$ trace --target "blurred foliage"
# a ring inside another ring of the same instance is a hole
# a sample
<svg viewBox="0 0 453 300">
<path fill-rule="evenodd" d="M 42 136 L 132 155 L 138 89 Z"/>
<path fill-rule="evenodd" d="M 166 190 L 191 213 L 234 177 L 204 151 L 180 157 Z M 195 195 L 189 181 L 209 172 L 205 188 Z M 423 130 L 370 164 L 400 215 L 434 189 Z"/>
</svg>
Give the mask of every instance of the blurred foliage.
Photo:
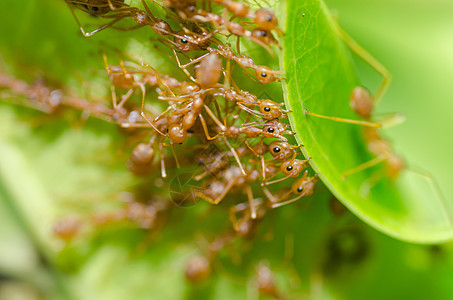
<svg viewBox="0 0 453 300">
<path fill-rule="evenodd" d="M 124 225 L 97 228 L 66 245 L 52 235 L 53 223 L 74 213 L 84 217 L 118 208 L 120 192 L 128 191 L 137 183 L 124 167 L 125 156 L 121 151 L 128 144 L 114 126 L 90 119 L 82 125 L 78 114 L 48 116 L 26 108 L 4 103 L 0 104 L 0 299 L 258 299 L 255 277 L 257 264 L 265 259 L 275 274 L 278 287 L 285 299 L 450 299 L 453 294 L 453 245 L 420 246 L 396 241 L 372 229 L 346 211 L 339 215 L 332 214 L 332 196 L 320 186 L 315 198 L 287 206 L 269 213 L 252 239 L 240 239 L 223 249 L 213 267 L 213 273 L 206 282 L 196 285 L 185 282 L 184 269 L 189 258 L 202 251 L 206 240 L 212 240 L 230 227 L 226 215 L 227 205 L 213 207 L 204 203 L 189 208 L 174 207 L 167 217 L 165 227 L 151 232 Z M 9 26 L 0 26 L 2 67 L 27 80 L 44 77 L 58 86 L 68 86 L 85 91 L 86 80 L 95 94 L 106 94 L 102 57 L 96 42 L 82 37 L 64 1 L 22 0 L 16 2 L 0 2 L 1 22 Z M 396 140 L 396 145 L 409 159 L 417 158 L 417 153 L 425 153 L 414 161 L 433 169 L 447 191 L 449 158 L 435 152 L 428 160 L 425 151 L 420 150 L 420 139 L 410 147 L 411 132 L 427 124 L 411 120 L 411 112 L 426 116 L 431 111 L 416 103 L 435 105 L 422 84 L 413 84 L 427 70 L 415 69 L 415 61 L 409 61 L 412 54 L 416 58 L 418 52 L 408 46 L 399 57 L 391 40 L 379 41 L 378 36 L 396 36 L 395 26 L 390 15 L 373 31 L 373 19 L 380 6 L 383 12 L 395 11 L 399 7 L 401 16 L 409 1 L 375 2 L 376 11 L 357 1 L 343 1 L 343 7 L 337 2 L 329 4 L 338 8 L 340 23 L 389 67 L 395 79 L 389 94 L 381 104 L 383 111 L 400 110 L 408 115 L 408 123 L 389 132 Z M 433 16 L 433 19 L 446 14 L 445 2 L 418 2 L 411 6 L 416 17 L 420 11 Z M 423 135 L 423 144 L 438 150 L 432 145 L 446 145 L 450 140 L 435 136 L 430 129 Z M 410 25 L 414 33 L 432 32 L 415 17 Z M 126 50 L 142 43 L 150 43 L 148 34 L 125 45 Z M 360 62 L 357 63 L 371 86 L 376 79 Z M 127 36 L 127 33 L 107 31 L 102 34 L 115 44 L 116 35 Z M 437 94 L 438 84 L 430 85 L 436 99 L 446 99 L 452 93 Z M 431 47 L 427 45 L 423 54 L 424 60 L 441 58 L 433 53 L 424 57 Z M 426 76 L 426 82 L 435 81 L 439 84 L 448 77 L 446 72 L 438 83 L 434 75 Z M 432 108 L 437 117 L 448 112 L 440 103 L 437 110 Z M 412 106 L 400 104 L 394 99 L 410 99 Z M 159 67 L 166 68 L 162 58 L 154 60 Z M 398 66 L 391 63 L 407 60 L 407 65 Z M 388 50 L 388 56 L 379 55 L 379 50 Z M 404 34 L 397 36 L 404 45 Z M 151 50 L 142 48 L 145 57 Z M 432 65 L 440 68 L 445 61 Z M 415 93 L 411 88 L 416 86 L 420 89 Z M 398 130 L 407 130 L 398 137 Z M 399 86 L 400 78 L 407 84 Z M 359 39 L 361 29 L 363 41 Z"/>
</svg>

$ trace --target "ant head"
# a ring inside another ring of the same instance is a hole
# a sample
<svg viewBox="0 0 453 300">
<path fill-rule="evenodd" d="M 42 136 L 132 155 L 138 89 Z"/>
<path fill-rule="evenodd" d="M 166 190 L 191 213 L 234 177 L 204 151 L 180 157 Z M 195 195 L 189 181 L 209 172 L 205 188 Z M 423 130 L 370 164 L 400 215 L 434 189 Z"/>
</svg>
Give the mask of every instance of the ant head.
<svg viewBox="0 0 453 300">
<path fill-rule="evenodd" d="M 306 171 L 303 176 L 303 177 L 295 181 L 291 189 L 294 194 L 301 196 L 307 196 L 313 194 L 314 188 L 315 183 L 317 178 L 316 176 L 311 177 L 307 177 L 308 173 L 308 171 Z"/>
<path fill-rule="evenodd" d="M 256 71 L 256 77 L 259 82 L 263 84 L 267 84 L 276 81 L 277 79 L 274 73 L 275 73 L 273 70 L 265 66 L 257 66 Z"/>
<path fill-rule="evenodd" d="M 285 176 L 293 177 L 297 177 L 303 170 L 303 169 L 307 167 L 307 165 L 306 161 L 304 161 L 297 159 L 291 159 L 282 163 L 280 167 L 282 172 Z"/>
<path fill-rule="evenodd" d="M 259 106 L 260 108 L 260 112 L 263 114 L 266 119 L 270 120 L 278 118 L 282 115 L 282 111 L 280 107 L 281 105 L 278 104 L 271 100 L 266 99 L 261 101 Z"/>
<path fill-rule="evenodd" d="M 256 28 L 258 29 L 254 29 L 251 34 L 251 37 L 257 40 L 266 45 L 273 45 L 277 44 L 277 42 L 275 38 L 271 32 L 267 30 L 265 30 L 261 28 Z"/>
<path fill-rule="evenodd" d="M 273 10 L 264 8 L 260 8 L 262 9 L 258 9 L 255 13 L 255 17 L 254 21 L 257 26 L 262 29 L 267 30 L 272 30 L 277 28 L 278 26 L 278 20 Z"/>
<path fill-rule="evenodd" d="M 286 126 L 286 125 L 282 123 L 276 119 L 269 121 L 264 125 L 262 130 L 265 137 L 276 138 L 283 141 L 287 141 L 287 140 L 282 134 Z"/>
<path fill-rule="evenodd" d="M 295 153 L 295 152 L 292 146 L 286 142 L 282 141 L 274 141 L 270 143 L 269 147 L 269 151 L 273 157 L 281 161 L 285 161 L 292 157 Z"/>
<path fill-rule="evenodd" d="M 174 36 L 174 43 L 173 43 L 178 50 L 184 53 L 190 51 L 199 50 L 197 46 L 194 42 L 192 37 L 188 35 L 183 31 L 178 31 Z"/>
</svg>

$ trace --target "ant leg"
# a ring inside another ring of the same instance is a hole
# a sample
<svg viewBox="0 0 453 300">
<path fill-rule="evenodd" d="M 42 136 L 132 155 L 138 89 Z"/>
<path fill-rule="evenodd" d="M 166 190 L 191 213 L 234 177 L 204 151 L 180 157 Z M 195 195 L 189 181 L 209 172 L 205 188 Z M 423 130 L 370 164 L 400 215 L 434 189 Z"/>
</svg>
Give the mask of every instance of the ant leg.
<svg viewBox="0 0 453 300">
<path fill-rule="evenodd" d="M 364 121 L 347 119 L 336 117 L 326 116 L 310 112 L 306 109 L 305 108 L 304 113 L 305 115 L 309 115 L 320 118 L 327 119 L 338 122 L 353 124 L 369 127 L 376 128 L 380 128 L 383 126 L 380 124 Z"/>
<path fill-rule="evenodd" d="M 283 181 L 291 177 L 289 176 L 285 176 L 285 177 L 272 181 L 264 182 L 264 185 L 269 185 Z"/>
<path fill-rule="evenodd" d="M 275 198 L 269 190 L 265 187 L 263 187 L 263 191 L 264 193 L 271 203 L 272 204 L 277 203 L 277 200 L 279 200 Z"/>
<path fill-rule="evenodd" d="M 231 189 L 235 183 L 236 183 L 237 179 L 232 179 L 227 185 L 223 191 L 217 198 L 213 199 L 201 192 L 198 192 L 198 196 L 202 198 L 212 204 L 216 204 L 215 205 L 219 204 Z"/>
<path fill-rule="evenodd" d="M 113 26 L 111 26 L 111 28 L 119 31 L 132 31 L 143 27 L 147 25 L 139 24 L 128 28 L 124 28 Z"/>
<path fill-rule="evenodd" d="M 122 107 L 127 100 L 128 100 L 135 90 L 134 88 L 131 88 L 126 94 L 122 96 L 122 100 L 120 102 L 117 106 L 116 109 L 118 109 L 122 108 Z"/>
<path fill-rule="evenodd" d="M 171 110 L 171 109 L 176 110 L 176 107 L 173 105 L 171 105 L 166 108 L 168 109 L 166 109 L 159 115 L 153 120 L 155 122 L 161 119 L 165 114 Z"/>
<path fill-rule="evenodd" d="M 124 122 L 119 125 L 123 128 L 150 128 L 150 125 L 147 123 L 132 123 Z"/>
<path fill-rule="evenodd" d="M 153 129 L 163 136 L 167 136 L 163 133 L 158 129 L 152 123 L 146 116 L 144 112 L 142 110 L 141 115 L 149 124 Z"/>
<path fill-rule="evenodd" d="M 145 111 L 144 110 L 145 96 L 146 92 L 144 84 L 140 84 L 139 86 L 142 92 L 142 97 L 141 112 Z"/>
<path fill-rule="evenodd" d="M 196 79 L 186 70 L 185 65 L 181 65 L 179 58 L 176 53 L 176 52 L 173 47 L 172 50 L 176 59 L 178 66 L 192 81 L 196 83 Z"/>
<path fill-rule="evenodd" d="M 85 37 L 89 37 L 109 27 L 122 20 L 126 16 L 118 16 L 117 18 L 112 21 L 102 26 L 97 29 L 93 30 L 92 32 L 86 33 L 84 32 L 82 27 L 79 28 L 81 29 L 83 34 Z"/>
<path fill-rule="evenodd" d="M 253 114 L 255 116 L 259 118 L 262 118 L 264 114 L 261 113 L 249 108 L 241 103 L 238 102 L 237 104 L 239 107 L 241 109 L 249 113 L 249 114 Z"/>
<path fill-rule="evenodd" d="M 360 165 L 346 171 L 342 174 L 343 179 L 345 179 L 349 176 L 367 169 L 372 167 L 384 161 L 390 157 L 388 156 L 377 156 L 377 157 Z"/>
<path fill-rule="evenodd" d="M 378 116 L 386 116 L 378 123 L 382 125 L 382 128 L 390 128 L 401 124 L 405 122 L 406 118 L 403 114 L 399 113 L 393 113 L 388 116 L 390 114 L 380 115 L 374 115 L 374 117 Z"/>
<path fill-rule="evenodd" d="M 247 175 L 243 167 L 239 157 L 236 151 L 235 150 L 228 141 L 225 137 L 226 136 L 222 136 L 223 139 L 225 143 L 232 153 L 240 168 L 243 175 L 245 176 Z"/>
<path fill-rule="evenodd" d="M 272 206 L 270 207 L 275 208 L 280 207 L 296 201 L 305 195 L 303 194 L 301 195 L 300 195 L 292 199 L 282 202 L 279 201 L 284 198 L 279 198 L 281 199 L 277 200 L 277 203 L 272 204 Z"/>
<path fill-rule="evenodd" d="M 249 203 L 250 209 L 250 215 L 252 219 L 256 219 L 257 215 L 256 214 L 256 208 L 253 202 L 253 195 L 252 190 L 250 186 L 251 185 L 247 185 L 246 187 L 246 191 Z"/>
<path fill-rule="evenodd" d="M 209 135 L 209 131 L 205 120 L 203 116 L 200 113 L 198 116 L 202 125 L 203 130 L 207 139 L 208 140 L 210 141 L 215 139 L 221 135 L 224 133 L 222 132 L 212 137 Z"/>
<path fill-rule="evenodd" d="M 245 203 L 241 203 L 231 207 L 229 213 L 229 217 L 230 221 L 232 224 L 235 231 L 237 232 L 241 229 L 240 228 L 244 221 L 237 218 L 236 214 L 241 212 L 245 210 L 247 207 Z"/>
<path fill-rule="evenodd" d="M 159 148 L 161 164 L 161 176 L 162 178 L 166 178 L 167 177 L 165 165 L 164 156 L 164 151 L 162 141 L 162 139 L 159 143 Z"/>
<path fill-rule="evenodd" d="M 432 174 L 425 170 L 410 168 L 407 169 L 418 175 L 423 177 L 429 182 L 441 205 L 444 210 L 445 213 L 445 217 L 448 221 L 450 225 L 453 225 L 453 219 L 452 210 L 439 185 L 439 184 Z"/>
<path fill-rule="evenodd" d="M 175 149 L 174 143 L 171 143 L 172 151 L 176 164 L 176 165 L 178 169 L 180 168 L 180 164 L 176 154 Z"/>
<path fill-rule="evenodd" d="M 226 127 L 221 123 L 212 111 L 205 103 L 204 106 L 204 107 L 206 111 L 211 118 L 222 131 L 226 131 Z"/>
<path fill-rule="evenodd" d="M 380 62 L 364 49 L 350 36 L 339 26 L 336 20 L 334 20 L 333 27 L 337 34 L 355 54 L 359 57 L 374 69 L 378 73 L 383 77 L 383 79 L 374 96 L 374 103 L 377 104 L 381 99 L 388 88 L 391 82 L 392 77 L 390 72 Z"/>
</svg>

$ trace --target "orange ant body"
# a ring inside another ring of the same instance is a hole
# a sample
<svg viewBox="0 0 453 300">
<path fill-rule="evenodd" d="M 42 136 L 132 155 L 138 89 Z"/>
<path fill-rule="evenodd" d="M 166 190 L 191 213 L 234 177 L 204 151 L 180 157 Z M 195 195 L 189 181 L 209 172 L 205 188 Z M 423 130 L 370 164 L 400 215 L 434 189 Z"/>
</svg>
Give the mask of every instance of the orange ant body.
<svg viewBox="0 0 453 300">
<path fill-rule="evenodd" d="M 111 0 L 101 1 L 97 0 L 77 1 L 64 0 L 68 3 L 81 31 L 85 37 L 89 37 L 107 28 L 112 26 L 125 18 L 130 17 L 138 24 L 131 28 L 127 29 L 115 28 L 119 30 L 131 30 L 140 28 L 146 26 L 150 26 L 154 32 L 161 36 L 174 34 L 169 24 L 161 19 L 154 17 L 146 4 L 144 0 L 141 0 L 145 10 L 130 6 L 124 3 L 124 0 Z M 72 9 L 72 7 L 76 7 L 81 10 L 92 14 L 106 18 L 113 18 L 114 20 L 90 32 L 85 32 L 78 19 Z M 92 8 L 86 10 L 77 5 L 83 5 Z M 115 14 L 105 16 L 110 12 L 114 12 Z M 93 4 L 93 6 L 88 6 L 88 4 Z"/>
<path fill-rule="evenodd" d="M 208 56 L 212 54 L 217 54 L 222 56 L 227 59 L 231 60 L 235 62 L 243 68 L 250 68 L 255 70 L 255 76 L 258 81 L 263 84 L 266 84 L 277 81 L 281 81 L 283 79 L 274 75 L 280 73 L 279 71 L 275 71 L 266 66 L 260 65 L 256 65 L 251 58 L 243 54 L 239 55 L 235 55 L 231 49 L 222 45 L 218 45 L 218 48 L 216 49 L 209 47 L 206 49 L 210 52 L 195 59 L 184 65 L 181 65 L 178 58 L 175 53 L 179 67 L 184 70 L 187 67 L 191 65 L 199 62 L 203 60 Z M 185 72 L 191 77 L 186 70 Z"/>
<path fill-rule="evenodd" d="M 263 189 L 266 195 L 270 201 L 272 208 L 276 208 L 296 201 L 304 196 L 308 196 L 313 194 L 315 182 L 318 178 L 315 174 L 313 177 L 308 177 L 308 171 L 305 171 L 304 175 L 293 183 L 290 190 L 283 194 L 278 197 L 273 196 L 266 187 Z M 289 200 L 285 200 L 292 194 L 294 194 L 297 196 L 294 198 Z"/>
</svg>

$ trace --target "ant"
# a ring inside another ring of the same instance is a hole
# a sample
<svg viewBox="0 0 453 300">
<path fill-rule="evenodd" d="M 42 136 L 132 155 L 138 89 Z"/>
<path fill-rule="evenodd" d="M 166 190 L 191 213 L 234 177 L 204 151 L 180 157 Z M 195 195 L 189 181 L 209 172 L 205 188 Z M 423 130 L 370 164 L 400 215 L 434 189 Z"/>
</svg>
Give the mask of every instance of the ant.
<svg viewBox="0 0 453 300">
<path fill-rule="evenodd" d="M 271 52 L 268 46 L 273 45 L 277 45 L 275 38 L 272 35 L 270 31 L 274 29 L 277 29 L 280 35 L 281 31 L 278 27 L 278 21 L 273 10 L 261 8 L 254 13 L 250 11 L 249 7 L 239 2 L 233 1 L 223 1 L 217 4 L 225 5 L 227 10 L 225 10 L 223 16 L 222 16 L 197 8 L 195 1 L 191 2 L 180 3 L 180 1 L 167 1 L 166 5 L 174 10 L 180 18 L 194 22 L 210 23 L 217 28 L 225 28 L 229 33 L 239 37 L 248 37 L 254 42 L 265 48 L 270 54 Z M 248 30 L 242 25 L 240 23 L 229 21 L 226 13 L 229 9 L 235 16 L 252 18 L 258 26 L 259 28 L 252 31 Z"/>
<path fill-rule="evenodd" d="M 195 59 L 184 65 L 181 64 L 176 56 L 178 65 L 181 69 L 185 70 L 185 68 L 191 65 L 199 62 L 209 55 L 214 53 L 222 56 L 227 59 L 232 60 L 238 64 L 243 68 L 250 68 L 255 70 L 255 74 L 256 78 L 259 82 L 263 84 L 267 84 L 272 82 L 284 80 L 281 78 L 274 75 L 282 72 L 272 70 L 268 66 L 258 65 L 255 64 L 252 59 L 243 54 L 239 55 L 235 55 L 231 49 L 222 45 L 218 45 L 218 49 L 216 49 L 209 47 L 206 49 L 210 52 Z"/>
<path fill-rule="evenodd" d="M 312 195 L 314 191 L 314 187 L 315 183 L 318 178 L 316 174 L 312 177 L 308 177 L 308 171 L 305 171 L 304 175 L 293 183 L 290 190 L 277 197 L 273 196 L 267 188 L 262 188 L 265 194 L 271 202 L 271 207 L 276 208 L 296 201 L 302 197 Z M 292 194 L 296 194 L 296 197 L 289 200 L 285 200 Z"/>
<path fill-rule="evenodd" d="M 94 5 L 90 10 L 86 10 L 78 6 L 73 5 L 76 4 L 82 4 L 86 5 L 87 2 L 65 0 L 71 8 L 71 11 L 82 33 L 85 37 L 89 37 L 107 28 L 112 26 L 127 17 L 133 18 L 137 25 L 129 29 L 115 28 L 119 30 L 134 30 L 146 26 L 150 26 L 154 32 L 161 36 L 174 34 L 169 24 L 162 20 L 153 16 L 149 8 L 144 0 L 141 0 L 145 10 L 130 6 L 124 3 L 124 0 L 105 0 L 109 3 L 106 4 L 105 1 L 95 0 L 87 0 Z M 93 14 L 99 16 L 106 18 L 113 18 L 114 20 L 90 32 L 85 32 L 73 10 L 72 7 L 76 7 L 81 10 Z M 105 15 L 110 12 L 116 13 L 112 15 Z"/>
</svg>

